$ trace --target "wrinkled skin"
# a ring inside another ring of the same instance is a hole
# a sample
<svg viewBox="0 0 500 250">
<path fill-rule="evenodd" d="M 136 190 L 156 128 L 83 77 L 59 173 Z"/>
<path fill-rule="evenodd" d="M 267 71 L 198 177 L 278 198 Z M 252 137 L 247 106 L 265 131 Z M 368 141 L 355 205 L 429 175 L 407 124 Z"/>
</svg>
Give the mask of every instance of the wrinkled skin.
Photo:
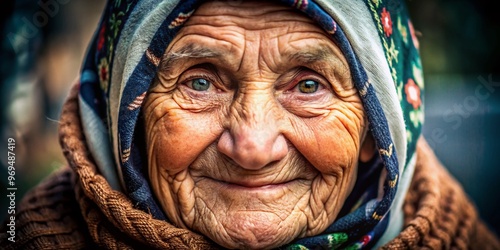
<svg viewBox="0 0 500 250">
<path fill-rule="evenodd" d="M 172 224 L 199 232 L 226 248 L 272 248 L 288 243 L 297 238 L 319 234 L 333 222 L 355 183 L 358 159 L 363 154 L 373 152 L 373 146 L 364 146 L 363 140 L 367 125 L 361 101 L 352 83 L 347 62 L 337 46 L 330 40 L 325 32 L 306 17 L 284 6 L 260 2 L 244 2 L 238 5 L 219 1 L 203 4 L 187 22 L 166 50 L 156 79 L 146 99 L 143 109 L 145 122 L 150 181 L 156 196 Z"/>
</svg>

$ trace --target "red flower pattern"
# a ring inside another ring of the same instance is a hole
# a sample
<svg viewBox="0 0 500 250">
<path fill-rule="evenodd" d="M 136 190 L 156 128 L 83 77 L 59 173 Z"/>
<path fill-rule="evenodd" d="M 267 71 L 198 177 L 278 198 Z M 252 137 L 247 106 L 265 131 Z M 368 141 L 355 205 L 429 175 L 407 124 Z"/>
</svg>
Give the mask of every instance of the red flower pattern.
<svg viewBox="0 0 500 250">
<path fill-rule="evenodd" d="M 385 35 L 388 37 L 392 34 L 392 22 L 390 14 L 386 9 L 385 6 L 382 10 L 381 16 L 381 20 Z"/>
<path fill-rule="evenodd" d="M 420 89 L 418 85 L 416 85 L 413 79 L 409 79 L 406 84 L 405 87 L 406 98 L 408 103 L 412 105 L 414 109 L 416 109 L 420 107 L 421 103 L 420 93 Z"/>
<path fill-rule="evenodd" d="M 103 25 L 99 32 L 99 35 L 97 47 L 98 51 L 99 51 L 103 48 L 105 41 L 105 27 L 107 26 Z"/>
<path fill-rule="evenodd" d="M 106 58 L 102 58 L 98 66 L 98 72 L 100 83 L 102 90 L 107 91 L 108 87 L 109 79 L 109 66 L 108 62 Z"/>
<path fill-rule="evenodd" d="M 104 81 L 108 81 L 108 73 L 107 64 L 106 66 L 102 66 L 100 70 L 100 74 L 99 74 L 101 79 L 99 80 Z"/>
<path fill-rule="evenodd" d="M 364 235 L 361 241 L 362 245 L 365 246 L 370 242 L 371 238 L 369 235 L 365 235 L 365 237 Z"/>
</svg>

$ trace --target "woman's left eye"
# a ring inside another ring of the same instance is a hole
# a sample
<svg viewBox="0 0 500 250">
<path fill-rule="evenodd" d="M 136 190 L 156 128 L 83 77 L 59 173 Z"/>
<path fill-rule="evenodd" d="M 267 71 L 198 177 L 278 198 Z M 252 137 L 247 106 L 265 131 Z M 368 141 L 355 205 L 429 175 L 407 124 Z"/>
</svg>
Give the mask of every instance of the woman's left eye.
<svg viewBox="0 0 500 250">
<path fill-rule="evenodd" d="M 203 78 L 197 78 L 191 80 L 187 83 L 188 87 L 192 88 L 193 90 L 200 91 L 206 91 L 210 88 L 211 84 L 211 82 Z"/>
<path fill-rule="evenodd" d="M 297 89 L 302 93 L 308 94 L 313 93 L 314 93 L 318 90 L 319 86 L 319 83 L 313 80 L 301 80 L 297 85 Z"/>
</svg>

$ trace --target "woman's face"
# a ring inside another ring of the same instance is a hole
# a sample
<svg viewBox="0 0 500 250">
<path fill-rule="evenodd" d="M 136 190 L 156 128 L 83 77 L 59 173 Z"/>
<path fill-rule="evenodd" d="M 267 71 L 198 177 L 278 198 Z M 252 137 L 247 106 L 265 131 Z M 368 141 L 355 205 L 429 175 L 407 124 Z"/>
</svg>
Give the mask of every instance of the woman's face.
<svg viewBox="0 0 500 250">
<path fill-rule="evenodd" d="M 172 223 L 201 233 L 223 246 L 230 248 L 269 248 L 285 244 L 296 238 L 318 234 L 333 222 L 355 182 L 357 164 L 366 123 L 362 105 L 350 77 L 349 67 L 341 52 L 324 31 L 307 18 L 287 7 L 261 2 L 243 2 L 238 5 L 218 1 L 202 5 L 187 22 L 166 50 L 156 79 L 143 108 L 145 118 L 150 182 L 156 196 Z"/>
</svg>

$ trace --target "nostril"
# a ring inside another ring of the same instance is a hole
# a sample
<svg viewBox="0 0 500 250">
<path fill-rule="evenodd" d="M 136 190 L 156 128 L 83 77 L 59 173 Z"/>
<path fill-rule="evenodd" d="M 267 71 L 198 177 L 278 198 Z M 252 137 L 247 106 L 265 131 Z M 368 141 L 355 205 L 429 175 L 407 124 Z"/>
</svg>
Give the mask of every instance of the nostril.
<svg viewBox="0 0 500 250">
<path fill-rule="evenodd" d="M 288 145 L 285 138 L 282 134 L 279 134 L 275 141 L 274 139 L 272 150 L 272 160 L 274 161 L 278 161 L 284 158 L 288 153 Z"/>
<path fill-rule="evenodd" d="M 220 137 L 218 142 L 217 145 L 218 150 L 223 154 L 230 157 L 233 153 L 234 146 L 234 142 L 231 135 L 230 135 L 229 131 L 225 130 Z"/>
<path fill-rule="evenodd" d="M 229 131 L 224 131 L 219 140 L 217 147 L 220 152 L 230 158 L 241 167 L 250 170 L 257 170 L 263 168 L 273 162 L 279 161 L 285 157 L 288 152 L 288 147 L 285 138 L 281 135 L 273 136 L 266 132 L 262 133 L 254 132 L 253 134 L 247 133 L 241 133 L 233 136 Z"/>
</svg>

